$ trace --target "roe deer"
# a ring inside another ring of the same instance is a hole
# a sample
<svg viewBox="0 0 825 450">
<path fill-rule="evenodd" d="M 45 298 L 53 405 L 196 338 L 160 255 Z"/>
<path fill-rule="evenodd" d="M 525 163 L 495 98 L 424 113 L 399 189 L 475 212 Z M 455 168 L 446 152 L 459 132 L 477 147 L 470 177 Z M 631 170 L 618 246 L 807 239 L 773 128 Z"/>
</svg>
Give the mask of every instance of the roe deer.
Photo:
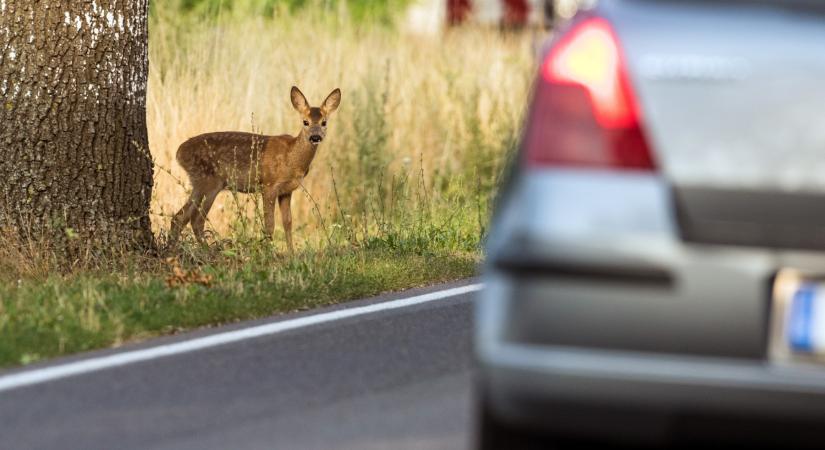
<svg viewBox="0 0 825 450">
<path fill-rule="evenodd" d="M 244 193 L 261 192 L 263 199 L 264 221 L 264 235 L 271 240 L 274 224 L 274 209 L 276 201 L 279 205 L 286 240 L 290 253 L 294 253 L 291 232 L 291 195 L 307 174 L 320 142 L 325 138 L 328 116 L 339 107 L 342 93 L 337 88 L 331 92 L 320 107 L 310 107 L 305 97 L 299 89 L 293 86 L 291 90 L 291 103 L 302 117 L 303 127 L 297 136 L 286 135 L 272 136 L 241 132 L 220 132 L 203 134 L 189 139 L 179 147 L 176 158 L 187 174 L 192 185 L 192 192 L 187 202 L 173 218 L 170 231 L 170 243 L 175 243 L 186 224 L 190 222 L 196 239 L 203 243 L 206 217 L 217 195 L 224 189 L 232 189 Z"/>
</svg>

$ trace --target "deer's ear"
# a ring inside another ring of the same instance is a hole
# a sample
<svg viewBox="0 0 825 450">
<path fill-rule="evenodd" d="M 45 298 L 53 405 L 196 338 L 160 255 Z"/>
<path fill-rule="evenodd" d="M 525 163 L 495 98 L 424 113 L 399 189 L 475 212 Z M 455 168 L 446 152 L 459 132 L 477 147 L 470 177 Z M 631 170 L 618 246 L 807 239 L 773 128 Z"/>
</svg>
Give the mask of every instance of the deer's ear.
<svg viewBox="0 0 825 450">
<path fill-rule="evenodd" d="M 337 88 L 332 91 L 324 101 L 321 107 L 322 111 L 326 115 L 331 113 L 337 109 L 340 103 L 341 99 L 341 90 Z"/>
<path fill-rule="evenodd" d="M 297 87 L 293 86 L 291 89 L 291 101 L 294 108 L 300 113 L 305 115 L 309 113 L 310 108 L 308 103 L 305 97 L 301 91 Z"/>
</svg>

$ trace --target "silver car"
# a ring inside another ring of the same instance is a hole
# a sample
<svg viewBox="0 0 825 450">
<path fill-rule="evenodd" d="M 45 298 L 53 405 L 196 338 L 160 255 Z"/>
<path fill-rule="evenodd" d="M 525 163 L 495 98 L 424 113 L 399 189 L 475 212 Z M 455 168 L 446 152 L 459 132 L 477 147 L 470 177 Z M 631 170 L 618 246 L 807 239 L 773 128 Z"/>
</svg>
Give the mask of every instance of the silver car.
<svg viewBox="0 0 825 450">
<path fill-rule="evenodd" d="M 548 437 L 603 443 L 683 445 L 721 441 L 734 444 L 825 448 L 825 1 L 797 0 L 682 1 L 613 0 L 580 13 L 547 43 L 536 80 L 519 158 L 501 197 L 488 240 L 485 285 L 478 307 L 476 345 L 479 368 L 479 447 L 517 449 L 517 443 L 538 444 Z"/>
</svg>

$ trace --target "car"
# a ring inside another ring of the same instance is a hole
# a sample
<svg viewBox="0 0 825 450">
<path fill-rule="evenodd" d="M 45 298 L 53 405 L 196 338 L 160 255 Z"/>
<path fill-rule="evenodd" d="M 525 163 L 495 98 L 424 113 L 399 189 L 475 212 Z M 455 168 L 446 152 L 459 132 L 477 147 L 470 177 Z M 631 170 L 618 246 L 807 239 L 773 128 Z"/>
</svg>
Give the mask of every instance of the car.
<svg viewBox="0 0 825 450">
<path fill-rule="evenodd" d="M 477 447 L 486 449 L 562 443 L 686 446 L 708 443 L 822 448 L 825 444 L 825 2 L 796 0 L 733 1 L 612 0 L 580 12 L 548 40 L 539 62 L 519 152 L 501 192 L 487 239 L 482 291 L 477 304 L 475 347 L 478 370 L 476 390 L 478 403 Z"/>
</svg>

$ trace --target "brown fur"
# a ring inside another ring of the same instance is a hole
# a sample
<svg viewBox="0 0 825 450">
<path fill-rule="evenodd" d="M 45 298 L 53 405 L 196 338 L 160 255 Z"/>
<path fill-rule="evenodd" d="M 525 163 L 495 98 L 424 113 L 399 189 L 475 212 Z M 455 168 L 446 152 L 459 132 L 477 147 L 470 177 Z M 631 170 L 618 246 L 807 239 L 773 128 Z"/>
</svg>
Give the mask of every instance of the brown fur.
<svg viewBox="0 0 825 450">
<path fill-rule="evenodd" d="M 304 125 L 297 136 L 283 135 L 271 136 L 240 132 L 220 132 L 203 134 L 189 139 L 180 146 L 175 157 L 187 173 L 192 185 L 192 192 L 187 202 L 173 218 L 170 233 L 170 242 L 176 242 L 183 228 L 190 222 L 197 241 L 203 242 L 206 217 L 218 193 L 226 188 L 246 193 L 260 192 L 263 197 L 265 236 L 271 239 L 274 223 L 274 206 L 278 203 L 289 251 L 294 252 L 291 233 L 291 195 L 307 174 L 318 149 L 318 145 L 325 136 L 327 118 L 340 104 L 340 90 L 336 89 L 331 93 L 320 107 L 310 107 L 299 89 L 293 86 L 291 93 L 292 104 L 301 116 Z M 310 139 L 319 139 L 316 143 Z"/>
</svg>

